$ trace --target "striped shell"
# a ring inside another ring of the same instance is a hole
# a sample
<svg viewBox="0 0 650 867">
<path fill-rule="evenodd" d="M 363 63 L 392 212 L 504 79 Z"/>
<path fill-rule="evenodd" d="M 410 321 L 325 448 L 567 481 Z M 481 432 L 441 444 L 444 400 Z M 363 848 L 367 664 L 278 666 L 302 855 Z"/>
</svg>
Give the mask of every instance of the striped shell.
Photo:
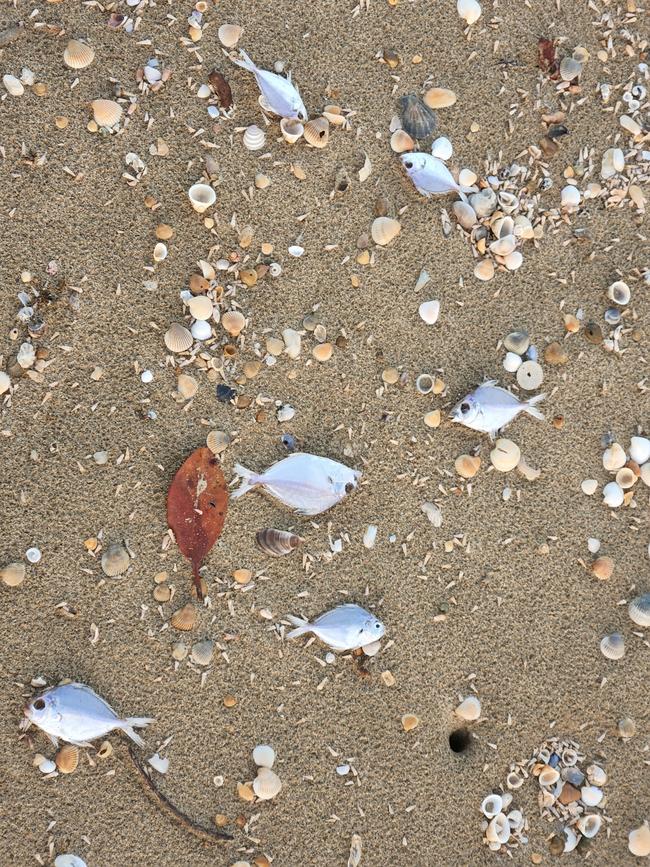
<svg viewBox="0 0 650 867">
<path fill-rule="evenodd" d="M 63 55 L 64 64 L 72 69 L 83 69 L 89 66 L 94 59 L 95 55 L 94 49 L 86 43 L 75 39 L 71 39 L 64 50 Z"/>
<path fill-rule="evenodd" d="M 79 748 L 71 744 L 64 744 L 57 752 L 54 759 L 56 766 L 60 773 L 65 774 L 73 773 L 77 768 L 79 761 Z"/>
<path fill-rule="evenodd" d="M 197 616 L 195 606 L 189 603 L 172 614 L 170 621 L 172 627 L 180 631 L 190 631 L 195 627 Z"/>
<path fill-rule="evenodd" d="M 122 116 L 123 111 L 121 106 L 116 102 L 112 100 L 102 99 L 95 99 L 91 104 L 94 120 L 100 127 L 111 128 L 118 124 Z"/>
<path fill-rule="evenodd" d="M 309 121 L 305 124 L 303 134 L 306 142 L 310 145 L 317 148 L 325 148 L 329 140 L 329 121 L 324 117 L 320 117 Z"/>
<path fill-rule="evenodd" d="M 13 587 L 19 586 L 23 581 L 26 574 L 26 570 L 24 564 L 17 562 L 9 564 L 0 570 L 0 579 L 6 586 Z"/>
<path fill-rule="evenodd" d="M 269 555 L 277 557 L 286 555 L 290 553 L 304 541 L 301 537 L 293 533 L 273 528 L 266 528 L 257 532 L 256 537 L 256 541 L 261 550 Z"/>
<path fill-rule="evenodd" d="M 403 130 L 414 139 L 425 139 L 432 133 L 436 126 L 436 117 L 434 111 L 430 108 L 415 94 L 410 94 L 400 98 L 399 102 L 401 111 L 401 118 Z"/>
<path fill-rule="evenodd" d="M 261 800 L 269 800 L 275 797 L 280 792 L 282 785 L 280 778 L 270 768 L 262 767 L 258 769 L 258 774 L 253 783 L 253 790 L 256 796 Z"/>
<path fill-rule="evenodd" d="M 373 242 L 381 246 L 385 246 L 391 242 L 401 231 L 401 225 L 395 218 L 385 217 L 377 217 L 373 222 L 371 228 L 371 235 Z"/>
<path fill-rule="evenodd" d="M 650 627 L 650 591 L 632 599 L 628 608 L 628 613 L 631 620 L 636 624 L 642 627 Z"/>
<path fill-rule="evenodd" d="M 608 659 L 617 660 L 623 658 L 625 651 L 624 636 L 620 633 L 615 633 L 605 636 L 600 643 L 600 648 L 603 655 Z"/>
<path fill-rule="evenodd" d="M 221 325 L 232 337 L 237 337 L 246 325 L 246 317 L 239 311 L 233 310 L 231 311 L 226 311 L 221 318 Z"/>
<path fill-rule="evenodd" d="M 226 23 L 220 26 L 218 30 L 218 37 L 222 45 L 227 48 L 232 48 L 236 46 L 242 36 L 243 28 L 237 25 L 229 24 Z"/>
<path fill-rule="evenodd" d="M 129 554 L 121 543 L 111 543 L 101 557 L 101 567 L 105 575 L 109 577 L 115 577 L 126 572 L 130 564 Z"/>
<path fill-rule="evenodd" d="M 214 642 L 209 639 L 205 639 L 194 644 L 191 649 L 190 658 L 193 663 L 200 666 L 205 666 L 209 665 L 213 658 L 214 654 Z"/>
<path fill-rule="evenodd" d="M 246 128 L 243 137 L 243 143 L 246 148 L 251 151 L 256 151 L 261 149 L 264 147 L 266 136 L 263 130 L 256 125 L 251 125 Z"/>
<path fill-rule="evenodd" d="M 172 352 L 178 353 L 186 351 L 193 345 L 193 339 L 189 330 L 179 323 L 172 323 L 169 328 L 165 333 L 164 338 L 165 343 L 168 349 Z"/>
</svg>

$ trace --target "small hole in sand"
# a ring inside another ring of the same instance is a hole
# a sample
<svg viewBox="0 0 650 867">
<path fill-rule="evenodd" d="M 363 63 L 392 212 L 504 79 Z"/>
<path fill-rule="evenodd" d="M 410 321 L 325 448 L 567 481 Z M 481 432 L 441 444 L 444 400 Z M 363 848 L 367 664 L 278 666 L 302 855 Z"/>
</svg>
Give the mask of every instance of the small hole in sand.
<svg viewBox="0 0 650 867">
<path fill-rule="evenodd" d="M 449 745 L 451 750 L 456 753 L 461 753 L 467 750 L 471 743 L 471 737 L 469 731 L 465 728 L 459 728 L 451 732 L 449 736 Z"/>
</svg>

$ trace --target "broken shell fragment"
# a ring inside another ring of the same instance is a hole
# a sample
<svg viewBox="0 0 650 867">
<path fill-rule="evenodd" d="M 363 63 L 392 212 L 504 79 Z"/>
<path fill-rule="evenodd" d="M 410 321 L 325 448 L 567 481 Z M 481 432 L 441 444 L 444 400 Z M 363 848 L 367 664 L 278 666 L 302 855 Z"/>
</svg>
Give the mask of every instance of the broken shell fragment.
<svg viewBox="0 0 650 867">
<path fill-rule="evenodd" d="M 395 219 L 387 217 L 378 217 L 373 221 L 371 229 L 371 235 L 373 242 L 381 246 L 385 246 L 391 242 L 401 231 L 401 224 Z"/>
<path fill-rule="evenodd" d="M 91 46 L 81 40 L 71 39 L 64 50 L 63 55 L 64 64 L 72 69 L 83 69 L 89 66 L 92 62 L 95 56 L 95 51 Z"/>
<path fill-rule="evenodd" d="M 254 762 L 259 769 L 261 767 L 271 769 L 275 761 L 276 755 L 274 749 L 268 745 L 257 745 L 252 752 L 252 757 Z"/>
<path fill-rule="evenodd" d="M 24 564 L 15 561 L 0 569 L 0 579 L 7 587 L 15 587 L 20 585 L 25 579 L 26 571 Z"/>
<path fill-rule="evenodd" d="M 645 628 L 650 627 L 650 592 L 647 592 L 632 599 L 628 607 L 628 614 L 631 620 L 636 624 Z"/>
<path fill-rule="evenodd" d="M 617 723 L 617 733 L 619 737 L 625 740 L 634 737 L 636 733 L 636 723 L 629 717 L 624 717 Z"/>
<path fill-rule="evenodd" d="M 638 857 L 646 857 L 650 855 L 650 827 L 647 820 L 637 828 L 631 830 L 628 835 L 628 848 L 631 853 Z"/>
<path fill-rule="evenodd" d="M 164 338 L 165 344 L 170 351 L 176 353 L 186 352 L 193 344 L 193 340 L 192 335 L 189 330 L 179 323 L 172 323 L 165 333 Z"/>
<path fill-rule="evenodd" d="M 625 651 L 624 636 L 620 633 L 613 633 L 604 637 L 600 643 L 600 650 L 607 659 L 618 660 L 624 657 Z M 587 806 L 594 806 L 592 803 Z"/>
<path fill-rule="evenodd" d="M 189 188 L 188 195 L 190 202 L 194 210 L 198 213 L 203 213 L 216 202 L 216 192 L 210 185 L 202 183 L 196 183 Z"/>
<path fill-rule="evenodd" d="M 468 721 L 474 721 L 480 718 L 481 710 L 481 703 L 477 696 L 467 696 L 456 709 L 455 714 L 462 719 Z"/>
<path fill-rule="evenodd" d="M 290 144 L 296 143 L 304 134 L 304 126 L 300 121 L 294 118 L 282 118 L 280 121 L 280 127 L 283 138 Z"/>
<path fill-rule="evenodd" d="M 130 564 L 130 557 L 124 545 L 120 543 L 111 543 L 101 557 L 101 567 L 104 573 L 109 577 L 116 577 L 126 572 Z"/>
<path fill-rule="evenodd" d="M 555 341 L 548 345 L 544 351 L 544 360 L 549 364 L 555 366 L 566 364 L 569 359 L 567 352 L 559 342 Z"/>
<path fill-rule="evenodd" d="M 470 479 L 474 477 L 480 468 L 481 461 L 478 456 L 464 455 L 460 455 L 455 461 L 455 470 L 463 479 Z"/>
<path fill-rule="evenodd" d="M 422 320 L 429 325 L 433 325 L 438 319 L 440 311 L 440 302 L 435 299 L 423 302 L 419 305 L 418 312 Z"/>
<path fill-rule="evenodd" d="M 57 752 L 54 759 L 56 766 L 60 773 L 65 774 L 73 773 L 77 768 L 79 761 L 79 749 L 76 745 L 70 744 L 64 744 Z"/>
<path fill-rule="evenodd" d="M 98 126 L 110 129 L 119 123 L 123 112 L 121 105 L 112 100 L 102 99 L 95 99 L 91 104 L 94 119 Z"/>
<path fill-rule="evenodd" d="M 444 88 L 434 87 L 427 90 L 423 97 L 424 103 L 430 108 L 435 110 L 437 109 L 449 107 L 455 104 L 457 100 L 457 95 L 451 90 Z"/>
<path fill-rule="evenodd" d="M 313 147 L 321 149 L 327 146 L 329 139 L 329 122 L 325 116 L 308 121 L 304 126 L 304 130 L 303 135 L 306 142 Z"/>
<path fill-rule="evenodd" d="M 10 74 L 5 74 L 2 79 L 5 88 L 11 96 L 23 96 L 25 89 L 23 83 L 16 77 Z"/>
<path fill-rule="evenodd" d="M 301 537 L 293 533 L 273 528 L 266 528 L 257 532 L 256 537 L 256 541 L 261 550 L 269 555 L 278 557 L 286 555 L 290 553 L 304 541 Z"/>
<path fill-rule="evenodd" d="M 281 790 L 282 784 L 280 779 L 275 772 L 266 767 L 260 767 L 257 776 L 253 782 L 253 790 L 256 796 L 261 800 L 270 800 L 277 796 Z"/>
<path fill-rule="evenodd" d="M 431 154 L 435 157 L 443 161 L 450 159 L 453 153 L 453 147 L 448 138 L 441 136 L 436 139 L 432 144 L 431 149 Z"/>
<path fill-rule="evenodd" d="M 217 32 L 218 37 L 222 45 L 227 48 L 234 48 L 237 44 L 242 36 L 243 30 L 241 26 L 226 23 L 220 26 Z"/>
<path fill-rule="evenodd" d="M 189 603 L 184 606 L 173 613 L 170 619 L 170 623 L 173 628 L 180 631 L 191 631 L 196 624 L 197 616 L 196 610 L 193 604 Z"/>
<path fill-rule="evenodd" d="M 513 441 L 503 438 L 498 438 L 490 455 L 490 459 L 493 466 L 500 472 L 508 472 L 514 469 L 517 465 L 521 457 L 521 453 L 519 448 Z"/>
</svg>

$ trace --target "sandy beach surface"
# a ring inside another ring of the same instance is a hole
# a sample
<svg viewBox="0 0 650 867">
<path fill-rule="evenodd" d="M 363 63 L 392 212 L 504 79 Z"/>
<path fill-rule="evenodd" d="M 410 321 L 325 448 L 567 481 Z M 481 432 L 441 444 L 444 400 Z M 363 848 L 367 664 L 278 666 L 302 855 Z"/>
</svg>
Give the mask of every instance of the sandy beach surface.
<svg viewBox="0 0 650 867">
<path fill-rule="evenodd" d="M 0 259 L 0 365 L 13 384 L 0 399 L 0 563 L 25 562 L 27 575 L 20 587 L 1 586 L 3 645 L 0 692 L 1 864 L 49 864 L 60 853 L 76 853 L 91 867 L 220 865 L 345 866 L 354 833 L 363 841 L 362 867 L 552 863 L 548 840 L 562 825 L 539 816 L 537 781 L 531 777 L 512 799 L 528 820 L 527 843 L 493 854 L 482 839 L 480 801 L 550 736 L 571 740 L 607 773 L 603 828 L 562 863 L 635 864 L 626 835 L 650 816 L 648 634 L 628 618 L 625 601 L 650 588 L 648 490 L 639 480 L 624 507 L 613 511 L 580 490 L 583 479 L 611 480 L 602 463 L 604 434 L 623 444 L 649 428 L 647 218 L 624 194 L 618 208 L 602 193 L 562 217 L 559 194 L 571 172 L 581 190 L 599 179 L 602 154 L 617 145 L 640 162 L 643 145 L 619 127 L 624 85 L 644 79 L 637 66 L 647 59 L 647 12 L 596 2 L 483 4 L 483 15 L 467 34 L 453 2 L 373 0 L 354 14 L 354 2 L 209 3 L 196 56 L 187 41 L 191 3 L 53 3 L 3 5 L 1 30 L 23 21 L 24 30 L 0 50 L 0 73 L 18 76 L 26 66 L 45 87 L 0 101 L 2 252 Z M 487 161 L 527 164 L 545 129 L 540 115 L 565 108 L 567 134 L 533 181 L 540 238 L 523 245 L 523 267 L 483 283 L 474 277 L 473 246 L 452 215 L 453 200 L 419 197 L 389 143 L 398 97 L 426 87 L 452 88 L 458 101 L 437 113 L 438 132 L 455 146 L 450 166 L 486 177 Z M 169 628 L 170 614 L 191 600 L 191 568 L 167 535 L 166 496 L 174 472 L 213 429 L 233 438 L 220 459 L 229 484 L 236 461 L 259 472 L 288 454 L 281 436 L 291 434 L 302 450 L 363 470 L 361 486 L 334 509 L 309 521 L 256 492 L 231 503 L 222 535 L 203 565 L 210 599 L 189 636 Z M 169 771 L 151 776 L 158 789 L 192 821 L 213 829 L 220 814 L 233 841 L 207 846 L 148 801 L 119 734 L 108 736 L 115 752 L 105 760 L 86 748 L 75 773 L 47 778 L 32 763 L 35 752 L 53 758 L 54 748 L 35 727 L 19 736 L 23 703 L 65 677 L 88 684 L 121 714 L 150 716 L 143 761 L 165 740 Z M 232 256 L 283 267 L 249 288 L 231 271 L 220 311 L 236 302 L 248 320 L 233 360 L 223 364 L 224 330 L 202 350 L 215 369 L 185 366 L 200 386 L 193 400 L 176 400 L 176 377 L 190 354 L 171 356 L 162 339 L 171 321 L 191 322 L 179 296 L 200 261 Z M 491 469 L 489 437 L 447 421 L 452 406 L 487 377 L 517 391 L 516 377 L 503 369 L 503 338 L 515 328 L 526 328 L 543 364 L 544 422 L 523 414 L 506 430 L 539 479 Z M 326 149 L 283 143 L 276 120 L 265 127 L 253 76 L 229 62 L 216 36 L 224 21 L 244 26 L 240 44 L 264 69 L 284 60 L 314 118 L 330 103 L 350 111 L 347 130 L 332 128 Z M 282 640 L 286 614 L 316 616 L 343 601 L 358 601 L 382 619 L 387 631 L 380 654 L 361 662 L 346 654 L 329 664 L 323 644 Z M 536 65 L 539 36 L 560 40 L 557 57 L 587 48 L 579 89 L 562 98 Z M 272 801 L 247 803 L 236 786 L 254 779 L 253 746 L 271 743 L 283 789 Z M 609 337 L 607 287 L 619 279 L 632 290 L 614 352 L 585 340 L 584 323 L 594 321 Z M 212 120 L 196 91 L 215 67 L 228 78 L 235 98 L 233 119 Z M 90 100 L 115 97 L 117 83 L 131 112 L 115 134 L 88 131 Z M 355 261 L 382 196 L 403 230 L 385 249 L 369 243 L 370 264 Z M 216 161 L 213 227 L 190 208 L 186 190 L 202 176 L 207 156 Z M 469 724 L 471 747 L 458 755 L 448 747 L 459 700 L 473 692 L 481 699 L 481 718 Z M 295 530 L 306 543 L 289 557 L 269 559 L 254 543 L 263 527 Z M 134 558 L 125 577 L 107 578 L 99 566 L 107 544 L 126 540 Z M 209 671 L 172 659 L 172 644 L 216 641 Z M 158 93 L 138 91 L 136 71 L 155 55 L 173 74 Z M 269 356 L 264 344 L 288 327 L 303 331 L 300 357 Z M 83 37 L 96 49 L 93 64 L 77 73 L 62 62 L 70 37 Z M 335 351 L 325 364 L 311 357 L 317 340 L 302 322 L 315 308 Z M 28 293 L 47 329 L 33 339 L 17 317 L 20 291 Z M 612 577 L 601 582 L 591 572 L 590 536 L 615 563 Z M 603 636 L 617 630 L 625 636 L 626 657 L 608 661 L 598 647 Z M 267 130 L 264 150 L 246 151 L 239 129 L 255 123 Z M 173 226 L 167 260 L 152 266 L 158 223 Z M 468 453 L 480 455 L 481 467 L 470 483 L 456 474 L 453 461 Z M 39 349 L 36 365 L 20 376 L 15 357 L 26 340 Z M 422 371 L 442 379 L 442 394 L 419 395 L 413 383 Z M 142 18 L 135 34 L 107 27 L 111 11 Z M 429 327 L 417 316 L 420 302 L 439 299 L 440 319 Z M 132 186 L 125 179 L 127 153 L 137 154 L 147 169 Z M 156 603 L 154 574 L 167 570 L 173 600 Z M 557 367 L 542 360 L 550 342 L 559 340 L 569 359 Z M 637 734 L 626 741 L 616 734 L 620 718 L 633 718 Z M 240 404 L 217 401 L 217 384 L 233 386 Z M 263 364 L 255 379 L 242 378 L 242 364 L 258 357 Z M 439 506 L 443 524 L 435 527 L 421 508 L 427 502 Z M 242 567 L 255 573 L 250 585 L 236 585 L 231 574 Z M 350 176 L 347 191 L 330 195 L 341 168 Z M 402 58 L 395 70 L 377 58 L 389 48 Z M 361 542 L 369 524 L 379 527 L 373 549 Z M 579 333 L 565 332 L 564 316 L 579 314 Z M 617 89 L 606 105 L 596 89 L 603 81 Z M 441 409 L 441 426 L 429 429 L 422 417 Z M 254 237 L 244 250 L 237 232 L 250 224 Z M 371 176 L 359 182 L 365 152 L 373 165 Z M 296 409 L 291 421 L 276 420 L 281 405 Z M 257 172 L 272 179 L 266 190 L 253 186 Z M 35 566 L 24 555 L 33 545 L 43 553 Z M 417 715 L 417 728 L 404 732 L 405 714 Z M 612 33 L 606 62 L 596 56 Z M 450 215 L 451 232 L 443 232 L 442 208 Z M 593 24 L 611 12 L 612 28 Z M 422 268 L 431 280 L 415 291 Z M 161 138 L 169 155 L 154 155 Z"/>
</svg>

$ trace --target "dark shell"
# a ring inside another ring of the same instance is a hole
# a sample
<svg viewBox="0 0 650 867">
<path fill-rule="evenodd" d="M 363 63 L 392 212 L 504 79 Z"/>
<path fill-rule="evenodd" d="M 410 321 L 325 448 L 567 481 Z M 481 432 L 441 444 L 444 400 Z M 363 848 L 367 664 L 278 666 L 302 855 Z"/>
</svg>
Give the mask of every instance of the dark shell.
<svg viewBox="0 0 650 867">
<path fill-rule="evenodd" d="M 402 128 L 414 139 L 425 139 L 433 132 L 436 126 L 436 117 L 435 112 L 431 109 L 415 94 L 410 94 L 400 98 L 399 102 L 401 111 Z"/>
<path fill-rule="evenodd" d="M 225 77 L 219 71 L 215 69 L 208 76 L 208 81 L 210 86 L 213 90 L 219 100 L 221 107 L 226 110 L 230 109 L 233 103 L 232 91 Z"/>
</svg>

